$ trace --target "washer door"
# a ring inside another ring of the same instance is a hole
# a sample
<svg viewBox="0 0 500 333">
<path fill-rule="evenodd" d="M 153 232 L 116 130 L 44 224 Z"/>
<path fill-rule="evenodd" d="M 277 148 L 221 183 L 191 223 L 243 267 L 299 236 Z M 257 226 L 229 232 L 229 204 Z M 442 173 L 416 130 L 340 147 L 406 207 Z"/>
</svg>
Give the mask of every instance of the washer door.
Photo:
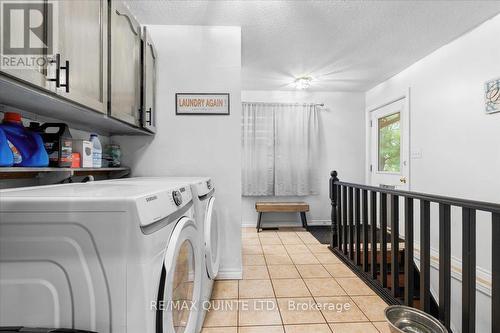
<svg viewBox="0 0 500 333">
<path fill-rule="evenodd" d="M 202 250 L 198 243 L 199 237 L 195 222 L 191 219 L 183 216 L 178 222 L 171 236 L 165 256 L 164 265 L 161 276 L 157 304 L 161 304 L 156 316 L 156 333 L 195 333 L 198 319 L 198 309 L 202 306 L 201 302 Z"/>
<path fill-rule="evenodd" d="M 220 258 L 220 233 L 216 210 L 215 207 L 215 197 L 211 197 L 207 205 L 207 210 L 205 216 L 205 254 L 207 270 L 208 274 L 211 279 L 215 279 L 217 275 L 219 270 Z"/>
</svg>

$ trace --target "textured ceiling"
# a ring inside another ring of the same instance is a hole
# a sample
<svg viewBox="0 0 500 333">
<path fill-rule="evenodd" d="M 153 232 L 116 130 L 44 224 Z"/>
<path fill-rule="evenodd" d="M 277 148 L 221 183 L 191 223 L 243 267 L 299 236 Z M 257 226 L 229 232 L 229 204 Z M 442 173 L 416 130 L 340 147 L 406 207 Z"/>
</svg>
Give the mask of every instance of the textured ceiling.
<svg viewBox="0 0 500 333">
<path fill-rule="evenodd" d="M 364 91 L 390 77 L 436 49 L 465 33 L 500 12 L 500 1 L 303 1 L 299 0 L 277 1 L 200 1 L 128 0 L 130 8 L 142 24 L 242 26 L 242 89 L 247 90 L 283 90 L 294 89 L 292 83 L 295 76 L 311 75 L 314 79 L 309 90 L 322 91 Z"/>
</svg>

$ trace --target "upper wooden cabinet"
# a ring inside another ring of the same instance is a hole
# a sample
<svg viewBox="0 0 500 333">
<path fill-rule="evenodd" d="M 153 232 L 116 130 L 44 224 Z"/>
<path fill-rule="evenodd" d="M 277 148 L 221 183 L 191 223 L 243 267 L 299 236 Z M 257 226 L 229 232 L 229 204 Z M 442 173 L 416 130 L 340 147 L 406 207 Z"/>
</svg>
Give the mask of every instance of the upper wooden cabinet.
<svg viewBox="0 0 500 333">
<path fill-rule="evenodd" d="M 66 1 L 58 1 L 58 35 L 57 52 L 60 56 L 60 77 L 61 87 L 57 88 L 57 93 L 73 101 L 103 113 L 107 113 L 107 94 L 108 38 L 107 28 L 108 20 L 108 0 L 76 0 Z"/>
<path fill-rule="evenodd" d="M 26 52 L 27 56 L 36 58 L 35 64 L 33 63 L 22 68 L 10 64 L 19 64 L 16 60 L 21 60 L 25 58 L 16 54 L 11 54 L 3 50 L 2 59 L 2 64 L 4 57 L 8 58 L 12 56 L 16 59 L 9 64 L 4 65 L 0 65 L 0 72 L 24 81 L 36 87 L 49 90 L 51 86 L 47 72 L 50 57 L 47 53 L 46 47 L 37 53 Z M 17 15 L 6 13 L 0 19 L 0 23 L 7 25 L 8 24 L 10 31 L 6 32 L 1 36 L 0 41 L 5 44 L 4 47 L 7 45 L 17 48 L 27 45 L 25 38 L 26 34 L 26 28 L 25 24 L 21 24 L 21 20 L 25 14 L 23 11 L 18 10 Z M 28 4 L 32 2 L 43 17 L 47 17 L 48 7 L 42 3 L 38 3 L 34 0 L 23 2 Z M 44 22 L 37 28 L 39 36 L 33 36 L 34 39 L 47 36 L 48 26 L 48 22 Z M 9 41 L 3 41 L 4 37 L 8 34 Z M 10 22 L 3 22 L 4 18 L 10 20 Z M 0 0 L 0 5 L 7 5 Z"/>
<path fill-rule="evenodd" d="M 110 15 L 111 23 L 110 36 L 111 40 L 110 57 L 110 116 L 135 126 L 140 126 L 141 94 L 141 27 L 131 14 L 126 6 L 120 1 L 111 1 Z"/>
<path fill-rule="evenodd" d="M 142 110 L 141 114 L 142 118 L 142 126 L 150 131 L 154 133 L 156 130 L 156 118 L 157 114 L 156 103 L 156 89 L 157 67 L 157 52 L 147 27 L 143 27 L 142 50 L 142 62 L 143 66 L 142 73 Z"/>
<path fill-rule="evenodd" d="M 27 69 L 2 69 L 2 72 L 35 86 L 59 95 L 65 98 L 96 111 L 103 113 L 107 113 L 107 101 L 108 29 L 108 0 L 74 0 L 46 1 L 33 1 L 34 5 L 41 6 L 37 10 L 41 12 L 42 24 L 37 29 L 37 34 L 46 38 L 45 42 L 50 46 L 50 50 L 44 49 L 42 54 L 36 56 L 39 63 L 44 65 Z M 10 36 L 12 45 L 26 45 L 26 22 L 21 20 L 9 25 L 17 31 L 11 31 Z M 46 59 L 42 63 L 41 58 Z"/>
<path fill-rule="evenodd" d="M 131 133 L 144 132 L 154 133 L 156 126 L 155 108 L 156 70 L 157 54 L 146 27 L 143 30 L 122 0 L 26 0 L 21 3 L 33 3 L 42 18 L 40 26 L 36 28 L 36 35 L 45 37 L 42 49 L 36 57 L 42 65 L 25 69 L 0 67 L 0 83 L 13 89 L 10 94 L 0 92 L 0 104 L 4 103 L 19 107 L 26 106 L 26 93 L 32 93 L 37 95 L 38 106 L 25 110 L 36 113 L 49 113 L 55 107 L 51 103 L 59 102 L 60 110 L 64 110 L 68 103 L 74 104 L 75 108 L 68 108 L 68 114 L 58 118 L 64 121 L 76 121 L 84 124 L 86 119 L 97 119 L 93 117 L 87 117 L 87 112 L 101 114 L 102 118 L 116 123 L 121 133 L 124 126 L 130 128 Z M 23 18 L 27 17 L 25 13 L 18 17 L 9 18 L 11 30 L 9 37 L 11 44 L 17 47 L 26 45 L 26 36 L 31 36 Z M 87 111 L 75 114 L 75 109 Z"/>
</svg>

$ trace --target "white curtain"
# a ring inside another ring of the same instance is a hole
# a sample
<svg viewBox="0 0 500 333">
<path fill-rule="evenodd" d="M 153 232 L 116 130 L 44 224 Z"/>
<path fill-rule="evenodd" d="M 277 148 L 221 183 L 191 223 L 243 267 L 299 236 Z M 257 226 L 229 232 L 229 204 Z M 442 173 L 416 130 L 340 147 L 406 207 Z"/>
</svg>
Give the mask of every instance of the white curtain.
<svg viewBox="0 0 500 333">
<path fill-rule="evenodd" d="M 242 143 L 242 189 L 243 195 L 250 196 L 265 196 L 274 194 L 274 106 L 260 103 L 243 103 Z"/>
<path fill-rule="evenodd" d="M 319 151 L 318 147 L 319 141 L 319 132 L 318 109 L 313 105 L 296 105 L 288 106 L 287 105 L 276 107 L 275 114 L 275 195 L 280 196 L 290 196 L 294 195 L 301 196 L 316 194 L 318 193 L 318 182 L 316 169 L 319 158 Z"/>
<path fill-rule="evenodd" d="M 242 146 L 243 150 L 242 171 L 242 179 L 243 195 L 250 196 L 304 196 L 318 193 L 318 182 L 316 169 L 319 158 L 319 132 L 318 109 L 312 104 L 278 104 L 256 103 L 243 103 Z"/>
</svg>

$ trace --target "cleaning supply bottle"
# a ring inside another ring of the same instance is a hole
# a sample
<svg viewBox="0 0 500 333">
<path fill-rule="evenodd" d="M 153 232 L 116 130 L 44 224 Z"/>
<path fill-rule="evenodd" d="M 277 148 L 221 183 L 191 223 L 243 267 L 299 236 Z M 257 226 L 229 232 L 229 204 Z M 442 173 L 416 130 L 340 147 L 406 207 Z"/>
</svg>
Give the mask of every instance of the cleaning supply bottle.
<svg viewBox="0 0 500 333">
<path fill-rule="evenodd" d="M 49 165 L 55 167 L 71 167 L 72 163 L 72 137 L 68 125 L 63 123 L 45 123 L 38 128 L 44 142 L 45 148 L 49 156 Z"/>
<path fill-rule="evenodd" d="M 2 128 L 0 128 L 0 167 L 11 167 L 13 164 L 13 154 L 8 144 L 7 138 Z"/>
<path fill-rule="evenodd" d="M 48 156 L 44 146 L 43 141 L 40 135 L 24 127 L 22 123 L 22 119 L 20 114 L 11 112 L 6 112 L 2 123 L 0 126 L 5 133 L 9 147 L 10 147 L 12 152 L 14 161 L 13 165 L 21 167 L 46 167 L 49 163 Z"/>
<path fill-rule="evenodd" d="M 90 136 L 90 140 L 92 144 L 93 148 L 92 150 L 93 152 L 93 168 L 101 168 L 102 164 L 102 146 L 97 135 L 98 134 L 92 133 Z"/>
</svg>

